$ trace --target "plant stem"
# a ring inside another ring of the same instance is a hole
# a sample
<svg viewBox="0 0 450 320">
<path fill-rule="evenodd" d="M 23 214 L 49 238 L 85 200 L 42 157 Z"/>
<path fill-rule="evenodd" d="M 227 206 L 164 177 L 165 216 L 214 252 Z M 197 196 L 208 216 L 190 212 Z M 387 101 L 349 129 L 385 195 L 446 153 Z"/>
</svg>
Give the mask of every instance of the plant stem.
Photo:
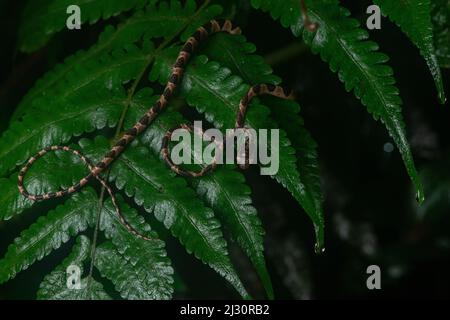
<svg viewBox="0 0 450 320">
<path fill-rule="evenodd" d="M 93 237 L 92 243 L 91 254 L 90 259 L 91 257 L 90 263 L 88 277 L 87 281 L 86 292 L 89 293 L 90 289 L 94 263 L 96 251 L 96 246 L 98 235 L 99 223 L 100 225 L 101 212 L 103 208 L 103 203 L 105 191 L 105 187 L 102 187 L 101 192 L 99 199 L 99 204 L 98 211 L 96 217 L 96 222 Z M 108 174 L 109 176 L 109 172 L 108 170 Z"/>
</svg>

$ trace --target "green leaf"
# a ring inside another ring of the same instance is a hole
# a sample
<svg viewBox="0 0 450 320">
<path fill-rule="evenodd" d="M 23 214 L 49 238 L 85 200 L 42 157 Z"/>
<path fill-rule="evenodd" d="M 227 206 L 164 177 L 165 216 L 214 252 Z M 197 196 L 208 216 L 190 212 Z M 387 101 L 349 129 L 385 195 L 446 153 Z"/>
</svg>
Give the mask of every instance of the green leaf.
<svg viewBox="0 0 450 320">
<path fill-rule="evenodd" d="M 251 260 L 261 279 L 269 298 L 273 298 L 273 290 L 269 275 L 265 264 L 263 252 L 263 239 L 264 231 L 251 199 L 250 190 L 245 184 L 245 178 L 240 172 L 236 172 L 234 167 L 224 165 L 208 175 L 190 180 L 197 192 L 208 206 L 211 207 L 230 235 L 241 247 Z M 142 143 L 150 147 L 156 155 L 160 155 L 162 138 L 168 130 L 179 124 L 188 122 L 175 110 L 169 110 L 159 116 L 152 126 L 139 138 Z M 126 122 L 130 124 L 135 123 L 139 117 L 148 107 L 149 101 L 153 101 L 158 97 L 151 97 L 151 92 L 143 90 L 134 97 Z"/>
<path fill-rule="evenodd" d="M 99 269 L 100 273 L 109 279 L 114 283 L 116 290 L 120 292 L 122 297 L 131 300 L 138 300 L 155 299 L 159 300 L 166 299 L 170 299 L 172 290 L 170 286 L 162 289 L 163 295 L 160 292 L 159 286 L 161 286 L 160 279 L 153 274 L 154 266 L 151 264 L 155 262 L 151 260 L 145 264 L 139 265 L 134 265 L 126 260 L 120 254 L 111 242 L 105 242 L 98 247 L 96 251 L 96 267 Z M 139 250 L 134 253 L 139 254 Z"/>
<path fill-rule="evenodd" d="M 310 198 L 304 201 L 304 205 L 308 205 L 308 212 L 315 212 L 316 216 L 323 217 L 323 209 L 322 207 L 323 197 L 320 185 L 319 170 L 317 155 L 317 145 L 308 131 L 304 128 L 303 121 L 299 114 L 301 108 L 296 102 L 274 98 L 274 97 L 267 96 L 262 98 L 262 102 L 271 108 L 271 114 L 274 118 L 279 126 L 286 131 L 291 142 L 297 153 L 298 167 L 300 174 L 300 180 L 305 186 L 306 197 Z M 222 33 L 215 35 L 202 51 L 212 59 L 218 62 L 232 71 L 234 75 L 240 76 L 246 83 L 254 85 L 261 83 L 265 83 L 280 84 L 280 79 L 272 74 L 272 70 L 270 66 L 266 64 L 262 58 L 252 54 L 255 50 L 254 45 L 246 41 L 245 37 Z M 221 53 L 226 51 L 226 55 Z"/>
<path fill-rule="evenodd" d="M 54 73 L 45 77 L 35 91 L 39 92 L 31 102 L 22 120 L 14 122 L 11 128 L 1 139 L 2 146 L 0 158 L 7 159 L 2 164 L 3 175 L 9 173 L 16 165 L 21 163 L 31 154 L 45 146 L 66 143 L 74 136 L 100 129 L 115 126 L 122 110 L 128 107 L 131 97 L 126 94 L 123 84 L 141 76 L 153 58 L 153 46 L 146 40 L 142 49 L 132 45 L 126 45 L 123 50 L 120 46 L 112 50 L 98 50 L 96 54 L 80 59 L 87 53 L 81 53 L 56 69 Z M 203 206 L 202 202 L 197 198 L 191 206 L 184 204 L 184 209 L 198 209 L 196 203 L 200 206 L 199 214 L 191 216 L 191 212 L 183 212 L 185 221 L 191 219 L 191 229 L 175 221 L 171 232 L 178 234 L 187 249 L 207 262 L 234 285 L 243 297 L 249 297 L 242 285 L 229 260 L 225 242 L 221 234 L 220 225 L 214 218 L 211 210 Z M 134 270 L 136 276 L 140 277 L 151 259 L 145 255 L 145 247 L 132 245 L 132 239 L 122 237 L 112 236 L 110 227 L 102 227 L 108 237 L 112 237 L 112 242 L 117 249 L 118 254 L 126 260 L 117 262 L 129 271 Z M 27 190 L 40 193 L 39 185 L 44 179 L 44 189 L 56 189 L 74 178 L 69 174 L 62 178 L 55 174 L 51 178 L 40 177 L 39 173 L 48 171 L 36 164 L 27 176 Z M 174 35 L 167 38 L 167 44 L 184 29 L 189 30 L 198 26 L 221 10 L 219 6 L 204 7 L 193 13 L 191 0 L 183 9 L 190 8 L 192 14 Z M 170 297 L 173 285 L 161 278 L 153 281 L 161 287 L 146 291 L 147 297 Z M 173 186 L 185 188 L 187 197 L 182 201 L 187 203 L 196 198 L 195 193 L 186 186 L 184 179 L 178 178 L 184 183 Z M 72 166 L 86 170 L 79 160 L 64 162 L 68 159 L 60 159 L 61 167 L 69 165 L 73 172 L 78 172 Z M 122 296 L 129 298 L 146 294 L 142 291 L 134 292 L 119 285 Z M 168 173 L 164 179 L 173 180 L 173 176 L 167 168 L 156 156 L 155 159 Z M 145 57 L 139 58 L 137 64 L 121 65 L 125 61 L 131 60 L 144 53 Z M 6 214 L 10 216 L 24 210 L 31 203 L 25 203 L 21 207 L 17 205 L 16 212 Z M 18 193 L 11 192 L 7 199 L 14 205 Z M 14 190 L 14 174 L 8 180 L 8 190 Z M 198 248 L 198 239 L 207 242 L 207 248 Z M 164 263 L 154 268 L 160 268 L 163 276 L 166 272 Z M 200 232 L 200 237 L 196 238 L 188 233 L 194 231 Z M 173 208 L 161 208 L 166 211 L 169 219 Z M 145 166 L 147 159 L 142 157 L 139 167 Z M 173 188 L 171 198 L 179 192 L 178 188 Z M 101 116 L 91 116 L 89 112 L 99 112 Z M 111 280 L 117 280 L 112 273 L 107 273 Z M 111 102 L 103 98 L 107 97 L 116 104 L 110 107 Z M 97 203 L 89 202 L 92 208 L 97 207 Z M 46 155 L 43 159 L 52 159 L 53 155 Z M 95 150 L 98 157 L 104 151 Z M 67 114 L 72 117 L 61 122 Z M 105 140 L 104 144 L 107 148 L 110 144 Z M 38 90 L 41 85 L 47 90 Z M 5 261 L 9 259 L 11 255 L 6 255 Z M 36 179 L 32 170 L 36 169 Z M 124 275 L 115 274 L 123 279 Z M 163 28 L 168 29 L 169 22 Z M 167 222 L 166 217 L 159 217 Z M 71 115 L 72 110 L 78 114 Z M 160 206 L 170 204 L 166 202 Z M 186 37 L 183 33 L 180 38 Z M 57 221 L 51 223 L 58 225 Z"/>
<path fill-rule="evenodd" d="M 111 241 L 106 242 L 99 246 L 96 251 L 95 265 L 102 275 L 111 280 L 124 299 L 154 299 L 159 300 L 171 298 L 173 291 L 173 269 L 166 253 L 164 243 L 160 240 L 155 232 L 151 232 L 150 226 L 144 221 L 143 217 L 137 215 L 136 211 L 129 207 L 122 199 L 118 197 L 121 212 L 126 219 L 136 230 L 153 240 L 144 240 L 137 237 L 124 228 L 120 222 L 110 199 L 107 200 L 102 209 L 100 228 Z"/>
<path fill-rule="evenodd" d="M 380 6 L 384 15 L 387 15 L 391 20 L 397 24 L 410 39 L 419 49 L 426 61 L 434 79 L 438 94 L 441 103 L 445 103 L 446 99 L 442 76 L 435 51 L 433 39 L 433 28 L 431 20 L 431 0 L 413 0 L 403 1 L 381 0 L 374 0 L 374 3 Z"/>
<path fill-rule="evenodd" d="M 90 240 L 85 236 L 80 235 L 77 239 L 76 243 L 72 249 L 71 254 L 52 272 L 44 278 L 37 293 L 37 299 L 42 300 L 110 300 L 111 298 L 104 290 L 103 285 L 91 278 L 86 277 L 81 279 L 80 289 L 69 288 L 67 285 L 68 276 L 67 269 L 70 266 L 76 266 L 83 270 L 83 262 L 89 258 L 91 250 Z"/>
<path fill-rule="evenodd" d="M 208 175 L 192 181 L 198 193 L 220 218 L 229 231 L 231 235 L 237 242 L 248 256 L 252 262 L 264 286 L 269 299 L 273 299 L 273 289 L 269 274 L 265 263 L 263 241 L 264 230 L 258 217 L 256 209 L 252 206 L 251 197 L 251 190 L 245 183 L 245 179 L 243 175 L 229 167 L 224 165 L 214 171 L 213 175 Z"/>
<path fill-rule="evenodd" d="M 60 188 L 67 188 L 80 180 L 88 171 L 84 164 L 82 164 L 78 157 L 70 153 L 58 151 L 47 154 L 34 164 L 29 170 L 24 180 L 24 184 L 29 192 L 35 194 L 41 194 L 57 190 Z M 26 209 L 31 207 L 34 202 L 26 198 L 19 193 L 17 184 L 18 182 L 18 172 L 12 174 L 9 178 L 0 178 L 0 184 L 2 187 L 2 191 L 0 195 L 0 220 L 8 220 L 14 216 L 20 214 Z M 70 165 L 71 174 L 67 175 L 67 169 Z"/>
<path fill-rule="evenodd" d="M 308 130 L 304 126 L 304 122 L 300 114 L 300 105 L 294 101 L 276 99 L 272 97 L 264 97 L 264 103 L 271 108 L 273 117 L 281 126 L 286 132 L 296 151 L 297 157 L 297 164 L 301 180 L 305 187 L 305 191 L 309 200 L 309 205 L 318 213 L 323 217 L 323 194 L 321 184 L 319 163 L 318 159 L 317 144 Z M 323 250 L 323 248 L 316 248 L 318 251 Z"/>
<path fill-rule="evenodd" d="M 122 86 L 123 82 L 136 78 L 152 55 L 153 49 L 152 45 L 148 44 L 142 50 L 132 45 L 125 50 L 114 51 L 111 55 L 108 54 L 97 60 L 90 60 L 85 64 L 75 68 L 70 77 L 58 83 L 51 94 L 41 97 L 35 104 L 35 109 L 24 117 L 22 121 L 15 121 L 3 134 L 0 140 L 0 176 L 6 174 L 17 165 L 24 163 L 29 157 L 44 147 L 67 143 L 72 136 L 77 136 L 98 129 L 115 126 L 120 116 L 121 110 L 126 104 L 128 99 L 125 90 Z"/>
<path fill-rule="evenodd" d="M 83 28 L 87 27 L 83 24 L 88 23 L 92 24 L 101 19 L 106 19 L 137 7 L 143 7 L 148 0 L 129 0 L 125 1 L 117 0 L 100 0 L 94 1 L 72 0 L 34 0 L 29 2 L 24 11 L 22 20 L 19 31 L 19 47 L 21 51 L 28 52 L 34 51 L 45 45 L 50 38 L 56 33 L 66 28 L 66 21 L 71 14 L 66 13 L 67 9 L 70 5 L 78 5 L 80 9 L 80 18 Z"/>
<path fill-rule="evenodd" d="M 21 213 L 26 209 L 31 207 L 33 203 L 32 201 L 20 195 L 18 191 L 17 174 L 13 173 L 10 178 L 0 178 L 0 184 L 2 187 L 2 191 L 0 194 L 0 220 L 9 220 L 14 216 Z"/>
<path fill-rule="evenodd" d="M 112 166 L 110 174 L 110 181 L 114 181 L 117 188 L 124 191 L 128 196 L 133 198 L 137 205 L 141 206 L 148 212 L 154 214 L 157 220 L 163 223 L 166 228 L 170 230 L 173 235 L 179 239 L 187 251 L 210 266 L 233 285 L 238 292 L 244 297 L 248 296 L 229 259 L 226 243 L 220 229 L 220 222 L 215 218 L 212 210 L 204 206 L 201 200 L 196 197 L 194 192 L 188 188 L 185 180 L 175 176 L 160 159 L 143 146 L 129 146 L 125 152 L 116 160 Z M 109 144 L 104 138 L 98 137 L 93 145 L 89 140 L 84 139 L 79 142 L 90 159 L 99 159 L 108 149 Z"/>
<path fill-rule="evenodd" d="M 227 33 L 218 33 L 206 41 L 205 46 L 202 48 L 201 53 L 207 55 L 210 60 L 219 62 L 221 65 L 230 69 L 234 75 L 241 77 L 245 83 L 252 85 L 260 84 L 264 83 L 269 84 L 279 84 L 282 80 L 272 73 L 272 68 L 264 62 L 264 59 L 259 55 L 254 54 L 256 50 L 256 46 L 246 40 L 245 36 L 239 35 L 231 35 Z"/>
<path fill-rule="evenodd" d="M 130 45 L 135 44 L 143 38 L 147 39 L 162 37 L 168 39 L 172 38 L 184 30 L 182 37 L 192 33 L 195 28 L 221 13 L 222 9 L 220 6 L 216 5 L 207 6 L 198 13 L 196 13 L 196 5 L 194 0 L 187 0 L 184 6 L 181 6 L 178 1 L 173 1 L 169 4 L 166 2 L 161 2 L 158 6 L 154 5 L 147 6 L 145 10 L 140 10 L 131 17 L 120 24 L 116 27 L 110 25 L 105 27 L 105 30 L 100 34 L 99 39 L 92 47 L 85 51 L 81 50 L 65 59 L 64 63 L 58 65 L 42 77 L 28 93 L 24 97 L 12 116 L 12 120 L 17 120 L 26 112 L 31 110 L 37 98 L 51 94 L 55 86 L 73 72 L 79 72 L 81 66 L 88 64 L 90 61 L 97 60 L 106 54 L 125 48 Z"/>
<path fill-rule="evenodd" d="M 434 29 L 434 35 L 436 51 L 440 66 L 444 68 L 450 68 L 450 31 L 449 27 L 450 23 L 450 0 L 432 0 L 431 3 L 432 21 Z"/>
<path fill-rule="evenodd" d="M 146 40 L 142 49 L 133 44 L 127 44 L 125 40 L 128 36 L 133 41 L 137 40 L 136 34 L 139 28 L 143 34 L 148 27 L 158 29 L 162 28 L 159 20 L 152 24 L 136 24 L 130 23 L 126 29 L 118 35 L 112 36 L 115 40 L 106 40 L 107 36 L 103 37 L 99 44 L 86 52 L 78 53 L 44 77 L 30 93 L 30 98 L 25 98 L 21 114 L 28 112 L 22 121 L 17 120 L 13 122 L 8 130 L 4 132 L 0 140 L 0 176 L 7 174 L 17 165 L 22 163 L 35 152 L 46 146 L 65 143 L 74 135 L 78 135 L 108 126 L 112 127 L 116 125 L 122 109 L 128 105 L 130 100 L 125 91 L 123 84 L 140 76 L 153 60 L 155 52 L 152 44 Z M 174 1 L 169 9 L 161 4 L 162 11 L 166 13 L 173 8 L 185 15 L 180 24 L 163 24 L 172 30 L 164 35 L 170 40 L 184 30 L 188 31 L 199 26 L 221 12 L 221 6 L 202 6 L 196 12 L 194 6 L 190 0 L 184 8 L 178 7 Z M 113 47 L 104 54 L 102 44 L 117 41 L 125 46 Z"/>
<path fill-rule="evenodd" d="M 181 85 L 181 94 L 186 100 L 189 105 L 196 108 L 198 112 L 204 113 L 207 121 L 214 123 L 215 127 L 226 130 L 234 128 L 235 119 L 240 100 L 249 88 L 238 76 L 232 75 L 230 70 L 221 66 L 215 62 L 209 62 L 205 56 L 200 56 L 193 59 L 186 69 Z M 323 217 L 319 215 L 310 204 L 298 171 L 296 164 L 295 152 L 284 130 L 279 130 L 280 143 L 279 150 L 279 169 L 277 174 L 272 177 L 287 189 L 302 206 L 314 223 L 318 248 L 322 247 L 324 240 L 323 230 L 324 226 Z M 249 108 L 246 118 L 246 125 L 255 129 L 269 129 L 278 127 L 269 117 L 270 110 L 265 106 L 254 102 Z M 158 55 L 150 75 L 151 80 L 158 80 L 162 83 L 166 82 L 169 75 L 171 62 L 178 51 L 177 46 L 164 51 Z"/>
<path fill-rule="evenodd" d="M 47 216 L 42 216 L 33 224 L 27 229 L 22 232 L 19 237 L 15 239 L 14 243 L 9 246 L 4 258 L 0 260 L 0 283 L 3 283 L 12 278 L 19 272 L 26 269 L 37 260 L 40 260 L 65 243 L 72 237 L 85 230 L 95 221 L 96 207 L 92 205 L 93 201 L 97 201 L 95 192 L 91 189 L 86 189 L 81 192 L 74 195 L 66 201 L 64 205 L 59 205 L 56 209 L 49 212 Z"/>
<path fill-rule="evenodd" d="M 141 282 L 140 287 L 120 287 L 123 298 L 167 299 L 171 297 L 173 280 L 172 276 L 173 272 L 162 242 L 157 239 L 156 233 L 150 233 L 154 240 L 148 241 L 137 238 L 126 230 L 119 222 L 110 200 L 108 200 L 103 208 L 101 230 L 104 230 L 107 238 L 111 239 L 117 249 L 116 263 L 125 267 L 116 270 L 114 274 L 119 277 L 137 277 Z M 14 277 L 16 273 L 27 268 L 31 264 L 47 255 L 71 237 L 86 229 L 88 225 L 93 226 L 98 209 L 98 200 L 93 190 L 89 188 L 68 199 L 64 205 L 58 206 L 56 210 L 41 218 L 27 230 L 22 233 L 20 238 L 16 239 L 15 244 L 11 245 L 4 259 L 0 260 L 1 271 L 0 276 L 1 280 Z M 69 263 L 63 263 L 62 267 L 57 268 L 48 278 L 40 296 L 47 299 L 66 298 L 86 298 L 87 294 L 97 294 L 98 284 L 93 281 L 91 290 L 83 290 L 75 294 L 67 288 L 65 271 Z M 119 200 L 121 211 L 127 219 L 138 231 L 148 233 L 150 227 L 144 223 L 142 217 L 136 218 L 136 212 Z M 95 263 L 100 272 L 106 276 L 110 277 L 110 271 L 101 260 Z M 81 285 L 85 289 L 88 280 L 84 278 Z M 54 286 L 53 290 L 49 286 Z"/>
<path fill-rule="evenodd" d="M 416 189 L 417 198 L 420 203 L 424 200 L 423 190 L 405 134 L 403 118 L 401 114 L 401 101 L 398 90 L 394 84 L 393 70 L 385 64 L 389 58 L 378 51 L 378 44 L 368 40 L 368 32 L 361 28 L 358 21 L 349 17 L 351 12 L 340 6 L 337 0 L 306 1 L 311 20 L 320 24 L 318 31 L 313 33 L 304 29 L 298 1 L 294 0 L 287 0 L 283 2 L 275 0 L 252 0 L 252 5 L 256 8 L 269 12 L 274 19 L 280 19 L 281 24 L 285 27 L 290 27 L 295 36 L 302 36 L 307 45 L 311 47 L 313 53 L 319 54 L 324 61 L 328 62 L 332 71 L 338 73 L 339 78 L 345 85 L 347 91 L 354 91 L 355 95 L 375 118 L 383 122 L 400 151 L 408 173 Z"/>
</svg>

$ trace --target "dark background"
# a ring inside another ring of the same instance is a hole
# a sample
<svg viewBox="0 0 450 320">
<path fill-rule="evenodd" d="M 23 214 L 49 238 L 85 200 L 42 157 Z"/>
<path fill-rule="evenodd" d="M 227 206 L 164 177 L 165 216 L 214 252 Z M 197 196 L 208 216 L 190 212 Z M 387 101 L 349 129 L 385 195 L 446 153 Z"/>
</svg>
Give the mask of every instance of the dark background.
<svg viewBox="0 0 450 320">
<path fill-rule="evenodd" d="M 273 67 L 276 74 L 296 90 L 306 125 L 318 143 L 323 186 L 325 195 L 326 251 L 321 255 L 315 255 L 312 225 L 306 215 L 285 189 L 270 179 L 260 179 L 254 170 L 246 173 L 253 190 L 253 198 L 266 230 L 266 255 L 277 298 L 297 299 L 306 298 L 450 298 L 450 187 L 444 187 L 450 182 L 449 106 L 439 106 L 433 80 L 425 63 L 418 51 L 398 28 L 384 18 L 381 30 L 370 31 L 371 37 L 390 58 L 404 104 L 403 111 L 408 136 L 418 169 L 422 172 L 428 199 L 420 209 L 416 203 L 413 189 L 397 149 L 389 152 L 391 141 L 384 126 L 372 118 L 352 93 L 346 93 L 343 85 L 320 58 L 311 54 L 300 42 L 267 15 L 243 6 L 235 18 L 249 40 L 256 44 L 258 54 L 268 57 L 278 56 L 280 49 L 297 44 L 296 55 L 283 55 Z M 103 26 L 102 22 L 75 32 L 66 31 L 56 36 L 46 47 L 31 55 L 20 54 L 16 49 L 16 35 L 23 3 L 19 1 L 0 1 L 0 34 L 2 43 L 0 53 L 0 133 L 7 128 L 10 116 L 20 100 L 38 78 L 63 58 L 94 43 Z M 175 240 L 167 238 L 168 253 L 177 272 L 176 298 L 238 298 L 219 276 L 184 251 Z M 42 277 L 53 269 L 67 253 L 71 242 L 0 288 L 0 299 L 34 298 Z M 0 222 L 0 256 L 4 255 L 8 244 L 42 212 L 29 212 L 12 221 Z M 251 267 L 235 245 L 230 244 L 232 256 L 246 286 L 255 297 L 262 297 L 262 289 Z M 380 265 L 382 273 L 382 290 L 369 291 L 366 287 L 366 267 L 372 264 Z M 365 10 L 371 1 L 348 1 L 341 1 L 365 26 Z M 450 83 L 450 73 L 447 69 L 444 73 L 445 84 Z"/>
</svg>

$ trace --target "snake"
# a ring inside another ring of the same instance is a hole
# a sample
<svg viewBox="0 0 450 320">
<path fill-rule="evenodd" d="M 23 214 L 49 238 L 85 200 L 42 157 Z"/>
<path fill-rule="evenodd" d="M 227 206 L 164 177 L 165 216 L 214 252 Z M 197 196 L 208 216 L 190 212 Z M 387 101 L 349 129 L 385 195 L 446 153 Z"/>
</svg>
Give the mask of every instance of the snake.
<svg viewBox="0 0 450 320">
<path fill-rule="evenodd" d="M 132 226 L 122 214 L 117 200 L 112 189 L 107 182 L 101 175 L 124 151 L 128 145 L 138 137 L 166 108 L 170 99 L 181 81 L 186 67 L 191 57 L 202 42 L 215 33 L 224 32 L 234 35 L 242 33 L 239 27 L 234 28 L 230 20 L 220 21 L 212 20 L 199 27 L 192 36 L 188 38 L 182 47 L 174 64 L 171 73 L 162 93 L 159 98 L 137 122 L 130 129 L 126 130 L 99 162 L 95 164 L 78 150 L 65 146 L 54 145 L 45 148 L 29 158 L 18 174 L 18 188 L 21 195 L 34 202 L 58 198 L 77 192 L 86 185 L 91 179 L 95 179 L 101 183 L 110 196 L 116 214 L 122 226 L 132 234 L 144 240 L 152 240 L 152 238 L 141 233 Z M 54 192 L 49 192 L 41 194 L 33 194 L 28 192 L 24 185 L 25 175 L 36 161 L 47 153 L 54 151 L 62 151 L 71 153 L 79 158 L 89 169 L 89 173 L 74 184 L 67 188 Z M 270 95 L 284 99 L 293 99 L 293 93 L 283 87 L 272 84 L 258 84 L 250 87 L 240 101 L 235 123 L 235 129 L 244 128 L 245 118 L 248 106 L 253 98 L 260 95 Z M 164 136 L 161 145 L 161 155 L 172 171 L 182 176 L 189 177 L 200 177 L 212 171 L 217 167 L 214 161 L 197 172 L 186 170 L 174 164 L 170 157 L 168 145 L 173 132 L 177 127 L 192 131 L 192 126 L 183 124 L 169 130 Z M 315 30 L 316 26 L 307 19 L 303 19 L 305 26 L 308 30 Z M 242 169 L 248 168 L 248 153 L 244 164 L 238 165 Z M 303 11 L 303 16 L 307 13 Z"/>
</svg>

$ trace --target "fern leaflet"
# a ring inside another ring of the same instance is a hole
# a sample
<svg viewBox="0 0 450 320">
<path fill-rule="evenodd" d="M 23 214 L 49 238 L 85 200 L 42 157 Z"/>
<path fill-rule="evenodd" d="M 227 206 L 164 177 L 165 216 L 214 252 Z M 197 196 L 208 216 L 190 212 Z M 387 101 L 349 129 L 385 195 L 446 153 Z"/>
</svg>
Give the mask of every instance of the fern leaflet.
<svg viewBox="0 0 450 320">
<path fill-rule="evenodd" d="M 345 85 L 347 91 L 354 91 L 355 95 L 375 118 L 383 122 L 400 151 L 408 173 L 415 186 L 418 201 L 422 203 L 424 199 L 423 190 L 405 134 L 404 123 L 401 113 L 401 101 L 398 90 L 394 84 L 393 70 L 385 64 L 388 60 L 387 56 L 377 51 L 379 45 L 368 40 L 368 32 L 358 27 L 359 23 L 353 19 L 349 18 L 350 12 L 346 9 L 340 6 L 338 0 L 319 0 L 315 1 L 307 0 L 308 11 L 312 21 L 318 23 L 321 27 L 315 32 L 305 31 L 297 0 L 289 0 L 282 2 L 275 0 L 252 0 L 252 5 L 256 8 L 269 12 L 274 19 L 280 19 L 281 24 L 285 27 L 290 27 L 294 35 L 303 37 L 304 41 L 311 47 L 313 53 L 319 54 L 324 61 L 328 62 L 332 71 L 338 73 L 339 78 Z"/>
<path fill-rule="evenodd" d="M 382 9 L 383 13 L 390 17 L 396 24 L 398 24 L 411 40 L 420 50 L 428 65 L 435 82 L 438 91 L 438 95 L 441 103 L 445 103 L 446 99 L 445 94 L 442 76 L 435 51 L 433 39 L 433 29 L 431 19 L 431 0 L 425 0 L 395 1 L 385 0 L 374 0 L 374 3 L 379 5 Z"/>
</svg>

